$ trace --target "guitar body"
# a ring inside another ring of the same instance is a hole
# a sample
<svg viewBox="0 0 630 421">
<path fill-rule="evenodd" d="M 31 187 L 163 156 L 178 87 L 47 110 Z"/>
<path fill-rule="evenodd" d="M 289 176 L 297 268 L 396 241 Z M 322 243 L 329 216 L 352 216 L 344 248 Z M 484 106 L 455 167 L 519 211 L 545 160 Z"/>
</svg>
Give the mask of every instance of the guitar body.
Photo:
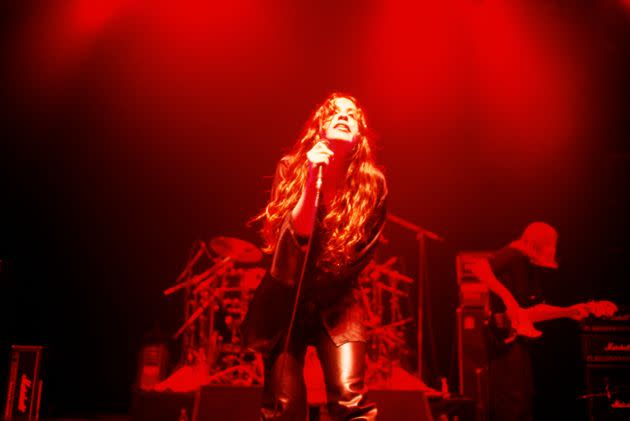
<svg viewBox="0 0 630 421">
<path fill-rule="evenodd" d="M 510 317 L 504 312 L 499 313 L 491 313 L 487 321 L 487 333 L 489 349 L 490 352 L 499 354 L 506 351 L 513 346 L 516 340 L 525 341 L 529 339 L 527 336 L 519 336 L 516 329 L 513 327 Z"/>
</svg>

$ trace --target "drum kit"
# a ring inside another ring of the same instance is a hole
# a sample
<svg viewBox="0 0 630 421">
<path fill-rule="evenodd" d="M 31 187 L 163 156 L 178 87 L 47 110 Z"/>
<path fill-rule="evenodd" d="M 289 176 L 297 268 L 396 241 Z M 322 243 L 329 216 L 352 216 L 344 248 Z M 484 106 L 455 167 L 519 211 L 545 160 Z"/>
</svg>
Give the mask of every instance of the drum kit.
<svg viewBox="0 0 630 421">
<path fill-rule="evenodd" d="M 156 390 L 189 391 L 207 384 L 238 384 L 249 385 L 262 383 L 262 365 L 258 357 L 241 346 L 240 328 L 255 290 L 266 273 L 265 269 L 251 265 L 262 261 L 262 251 L 247 241 L 231 237 L 214 237 L 207 243 L 200 241 L 196 243 L 196 251 L 174 284 L 162 292 L 166 297 L 180 291 L 184 293 L 184 322 L 171 339 L 182 339 L 182 356 L 179 369 L 155 387 Z"/>
<path fill-rule="evenodd" d="M 184 294 L 184 321 L 171 338 L 183 341 L 179 368 L 165 380 L 155 386 L 154 390 L 191 391 L 208 384 L 229 384 L 248 385 L 263 384 L 263 368 L 260 356 L 242 346 L 240 327 L 245 317 L 254 292 L 266 274 L 266 269 L 254 265 L 260 262 L 263 256 L 259 248 L 248 242 L 237 238 L 220 236 L 211 239 L 208 243 L 197 241 L 190 258 L 173 286 L 163 291 L 165 297 L 179 292 Z M 383 264 L 371 261 L 359 277 L 360 292 L 367 317 L 368 333 L 368 382 L 386 378 L 391 375 L 392 366 L 407 352 L 405 328 L 414 320 L 410 317 L 409 286 L 415 281 L 393 269 L 396 258 L 392 258 Z"/>
</svg>

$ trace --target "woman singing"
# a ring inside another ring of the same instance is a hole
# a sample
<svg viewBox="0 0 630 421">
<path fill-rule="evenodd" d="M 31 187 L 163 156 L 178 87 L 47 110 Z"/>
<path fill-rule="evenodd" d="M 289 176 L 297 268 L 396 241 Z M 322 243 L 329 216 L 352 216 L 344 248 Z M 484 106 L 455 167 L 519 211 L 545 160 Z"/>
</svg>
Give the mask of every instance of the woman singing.
<svg viewBox="0 0 630 421">
<path fill-rule="evenodd" d="M 282 158 L 277 167 L 269 201 L 265 209 L 257 218 L 264 223 L 262 231 L 268 253 L 274 253 L 269 274 L 258 288 L 243 326 L 245 345 L 262 352 L 265 366 L 265 379 L 261 420 L 306 420 L 306 391 L 302 372 L 306 349 L 309 344 L 316 348 L 322 367 L 326 385 L 329 413 L 338 420 L 375 420 L 377 409 L 366 398 L 365 374 L 366 340 L 363 309 L 358 296 L 358 275 L 369 261 L 385 221 L 385 203 L 387 189 L 384 176 L 374 163 L 364 111 L 352 96 L 336 93 L 329 96 L 316 110 L 305 126 L 304 132 L 290 153 Z M 293 306 L 299 288 L 297 313 L 293 314 Z M 303 273 L 302 287 L 297 288 Z"/>
</svg>

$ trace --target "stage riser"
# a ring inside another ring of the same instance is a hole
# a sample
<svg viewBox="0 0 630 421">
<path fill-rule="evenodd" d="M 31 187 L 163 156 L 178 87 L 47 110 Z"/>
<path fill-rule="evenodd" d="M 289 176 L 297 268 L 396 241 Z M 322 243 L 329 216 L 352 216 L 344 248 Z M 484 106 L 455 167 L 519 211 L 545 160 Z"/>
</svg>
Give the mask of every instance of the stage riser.
<svg viewBox="0 0 630 421">
<path fill-rule="evenodd" d="M 250 420 L 254 421 L 258 420 L 258 413 L 261 403 L 262 387 L 216 386 L 218 387 L 203 387 L 200 392 L 177 393 L 173 392 L 148 392 L 138 391 L 134 392 L 132 407 L 132 421 L 177 421 L 182 410 L 186 411 L 188 421 L 232 421 L 239 420 L 246 421 Z"/>
</svg>

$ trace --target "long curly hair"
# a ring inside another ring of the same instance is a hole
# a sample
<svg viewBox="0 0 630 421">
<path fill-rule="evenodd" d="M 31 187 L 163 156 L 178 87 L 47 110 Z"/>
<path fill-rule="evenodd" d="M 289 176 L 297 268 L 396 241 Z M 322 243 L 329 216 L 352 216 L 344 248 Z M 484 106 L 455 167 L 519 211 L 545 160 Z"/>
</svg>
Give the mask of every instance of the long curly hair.
<svg viewBox="0 0 630 421">
<path fill-rule="evenodd" d="M 354 97 L 335 91 L 315 111 L 305 125 L 302 135 L 289 154 L 282 158 L 287 165 L 282 178 L 273 186 L 270 199 L 264 211 L 253 219 L 264 221 L 261 233 L 265 244 L 264 251 L 270 253 L 274 251 L 282 222 L 288 213 L 292 211 L 299 199 L 307 176 L 309 165 L 306 154 L 320 139 L 326 123 L 336 112 L 335 99 L 344 98 L 353 102 L 357 109 L 358 133 L 353 148 L 343 190 L 336 195 L 322 221 L 322 239 L 323 249 L 316 266 L 327 272 L 338 272 L 341 267 L 352 259 L 359 245 L 366 241 L 376 222 L 371 216 L 386 192 L 385 178 L 374 162 L 369 132 L 364 111 Z"/>
</svg>

